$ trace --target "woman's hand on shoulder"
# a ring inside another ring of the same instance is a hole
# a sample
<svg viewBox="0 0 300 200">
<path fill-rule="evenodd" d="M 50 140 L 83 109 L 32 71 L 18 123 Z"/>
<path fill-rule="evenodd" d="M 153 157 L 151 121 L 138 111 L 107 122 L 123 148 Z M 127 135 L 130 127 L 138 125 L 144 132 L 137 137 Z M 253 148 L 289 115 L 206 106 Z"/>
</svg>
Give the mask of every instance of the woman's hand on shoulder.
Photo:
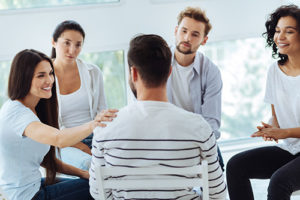
<svg viewBox="0 0 300 200">
<path fill-rule="evenodd" d="M 113 120 L 113 118 L 117 117 L 116 113 L 119 111 L 116 109 L 106 109 L 108 110 L 103 110 L 98 114 L 97 115 L 95 118 L 96 121 L 101 122 L 105 122 L 105 121 L 109 122 Z"/>
<path fill-rule="evenodd" d="M 90 122 L 91 128 L 93 131 L 97 126 L 102 127 L 106 127 L 106 124 L 101 122 L 109 122 L 113 120 L 113 118 L 117 117 L 116 113 L 119 111 L 116 109 L 107 109 L 102 111 L 98 114 L 96 116 L 94 120 Z"/>
</svg>

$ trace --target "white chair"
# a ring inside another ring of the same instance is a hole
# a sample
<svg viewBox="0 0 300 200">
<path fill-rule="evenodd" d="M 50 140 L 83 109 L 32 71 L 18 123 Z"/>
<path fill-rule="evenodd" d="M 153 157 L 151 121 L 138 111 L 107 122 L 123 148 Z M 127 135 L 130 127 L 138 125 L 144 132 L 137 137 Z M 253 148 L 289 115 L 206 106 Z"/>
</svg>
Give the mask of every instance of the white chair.
<svg viewBox="0 0 300 200">
<path fill-rule="evenodd" d="M 0 189 L 0 200 L 8 200 L 4 195 L 4 194 L 1 188 Z"/>
<path fill-rule="evenodd" d="M 113 167 L 96 167 L 96 174 L 99 192 L 99 199 L 105 200 L 105 189 L 140 189 L 151 188 L 155 189 L 164 188 L 183 188 L 202 187 L 202 200 L 209 200 L 208 185 L 208 176 L 207 161 L 203 160 L 201 165 L 190 167 L 179 168 L 161 167 L 151 167 L 135 168 Z M 135 180 L 125 179 L 110 179 L 104 180 L 104 177 L 115 176 L 122 176 L 125 175 L 147 175 L 144 177 L 150 177 L 154 175 L 198 175 L 193 178 L 186 179 L 176 176 L 172 177 L 172 179 L 162 176 L 157 179 L 153 179 L 149 178 Z"/>
<path fill-rule="evenodd" d="M 300 196 L 300 190 L 294 192 L 293 191 L 292 196 Z"/>
</svg>

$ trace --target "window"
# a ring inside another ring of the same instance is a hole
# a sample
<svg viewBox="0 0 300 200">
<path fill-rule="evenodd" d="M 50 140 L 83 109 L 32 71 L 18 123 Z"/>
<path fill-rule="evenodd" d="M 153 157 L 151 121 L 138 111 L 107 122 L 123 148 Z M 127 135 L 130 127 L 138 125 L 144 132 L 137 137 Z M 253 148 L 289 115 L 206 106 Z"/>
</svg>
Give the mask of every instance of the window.
<svg viewBox="0 0 300 200">
<path fill-rule="evenodd" d="M 52 6 L 50 7 L 57 6 L 62 6 L 79 5 L 94 4 L 113 3 L 117 3 L 121 1 L 119 0 L 47 0 L 49 1 L 41 0 L 0 0 L 0 10 L 18 9 L 35 8 L 47 7 Z"/>
<path fill-rule="evenodd" d="M 80 56 L 86 62 L 95 64 L 95 65 L 99 66 L 103 74 L 105 95 L 106 96 L 107 104 L 109 108 L 116 108 L 118 109 L 125 106 L 127 103 L 126 87 L 125 80 L 124 54 L 124 53 L 121 49 L 117 51 L 112 51 L 93 53 L 87 53 Z M 10 67 L 10 61 L 4 61 L 0 63 L 0 108 L 7 99 L 7 86 Z"/>
<path fill-rule="evenodd" d="M 111 51 L 96 53 L 88 53 L 81 56 L 82 60 L 99 66 L 103 74 L 105 94 L 108 108 L 116 108 L 118 109 L 123 107 L 127 104 L 127 100 L 126 87 L 125 80 L 124 51 L 121 50 L 117 51 Z"/>
<path fill-rule="evenodd" d="M 222 123 L 221 125 L 222 139 L 230 139 L 240 137 L 249 137 L 252 133 L 256 131 L 256 126 L 260 124 L 261 120 L 267 122 L 271 115 L 271 106 L 265 103 L 263 99 L 265 90 L 266 78 L 268 67 L 275 61 L 271 55 L 271 49 L 265 47 L 265 40 L 262 38 L 248 38 L 250 39 L 245 39 L 225 41 L 209 43 L 204 47 L 203 52 L 220 68 L 223 80 L 222 103 Z"/>
<path fill-rule="evenodd" d="M 0 109 L 2 105 L 7 99 L 7 93 L 8 81 L 8 77 L 10 69 L 11 62 L 9 61 L 0 61 Z"/>
</svg>

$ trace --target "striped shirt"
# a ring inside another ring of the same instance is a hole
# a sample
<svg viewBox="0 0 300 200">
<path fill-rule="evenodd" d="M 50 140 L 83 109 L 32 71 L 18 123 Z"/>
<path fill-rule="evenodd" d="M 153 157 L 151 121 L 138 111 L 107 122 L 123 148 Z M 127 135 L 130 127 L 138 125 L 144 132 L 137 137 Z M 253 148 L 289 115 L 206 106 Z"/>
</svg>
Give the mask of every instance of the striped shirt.
<svg viewBox="0 0 300 200">
<path fill-rule="evenodd" d="M 150 101 L 137 101 L 118 111 L 118 117 L 112 122 L 107 124 L 107 128 L 98 128 L 94 130 L 93 146 L 92 151 L 92 161 L 90 171 L 90 192 L 95 199 L 98 199 L 98 190 L 96 184 L 95 166 L 105 166 L 132 167 L 155 166 L 183 167 L 192 166 L 200 164 L 202 159 L 208 160 L 209 195 L 211 199 L 225 199 L 226 195 L 226 186 L 224 180 L 223 174 L 218 162 L 216 140 L 209 125 L 200 115 L 188 112 L 171 104 L 166 102 Z M 143 190 L 119 190 L 107 191 L 107 196 L 111 199 L 177 199 L 181 200 L 192 199 L 199 199 L 199 196 L 191 189 L 179 188 L 175 188 L 171 190 L 151 190 L 151 188 L 147 188 Z"/>
</svg>

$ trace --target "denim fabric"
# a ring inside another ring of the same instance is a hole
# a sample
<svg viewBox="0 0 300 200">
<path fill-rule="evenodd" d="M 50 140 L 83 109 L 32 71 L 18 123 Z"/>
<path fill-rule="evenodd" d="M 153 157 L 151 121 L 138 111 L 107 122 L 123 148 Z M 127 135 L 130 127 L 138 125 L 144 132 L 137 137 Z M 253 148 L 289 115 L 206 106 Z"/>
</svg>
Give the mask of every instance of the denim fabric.
<svg viewBox="0 0 300 200">
<path fill-rule="evenodd" d="M 46 186 L 45 184 L 45 180 L 44 177 L 41 181 L 41 187 L 34 197 L 33 200 L 82 200 L 88 200 L 93 199 L 90 194 L 89 191 L 89 181 L 84 179 L 74 179 L 58 178 L 56 183 L 55 184 Z"/>
</svg>

